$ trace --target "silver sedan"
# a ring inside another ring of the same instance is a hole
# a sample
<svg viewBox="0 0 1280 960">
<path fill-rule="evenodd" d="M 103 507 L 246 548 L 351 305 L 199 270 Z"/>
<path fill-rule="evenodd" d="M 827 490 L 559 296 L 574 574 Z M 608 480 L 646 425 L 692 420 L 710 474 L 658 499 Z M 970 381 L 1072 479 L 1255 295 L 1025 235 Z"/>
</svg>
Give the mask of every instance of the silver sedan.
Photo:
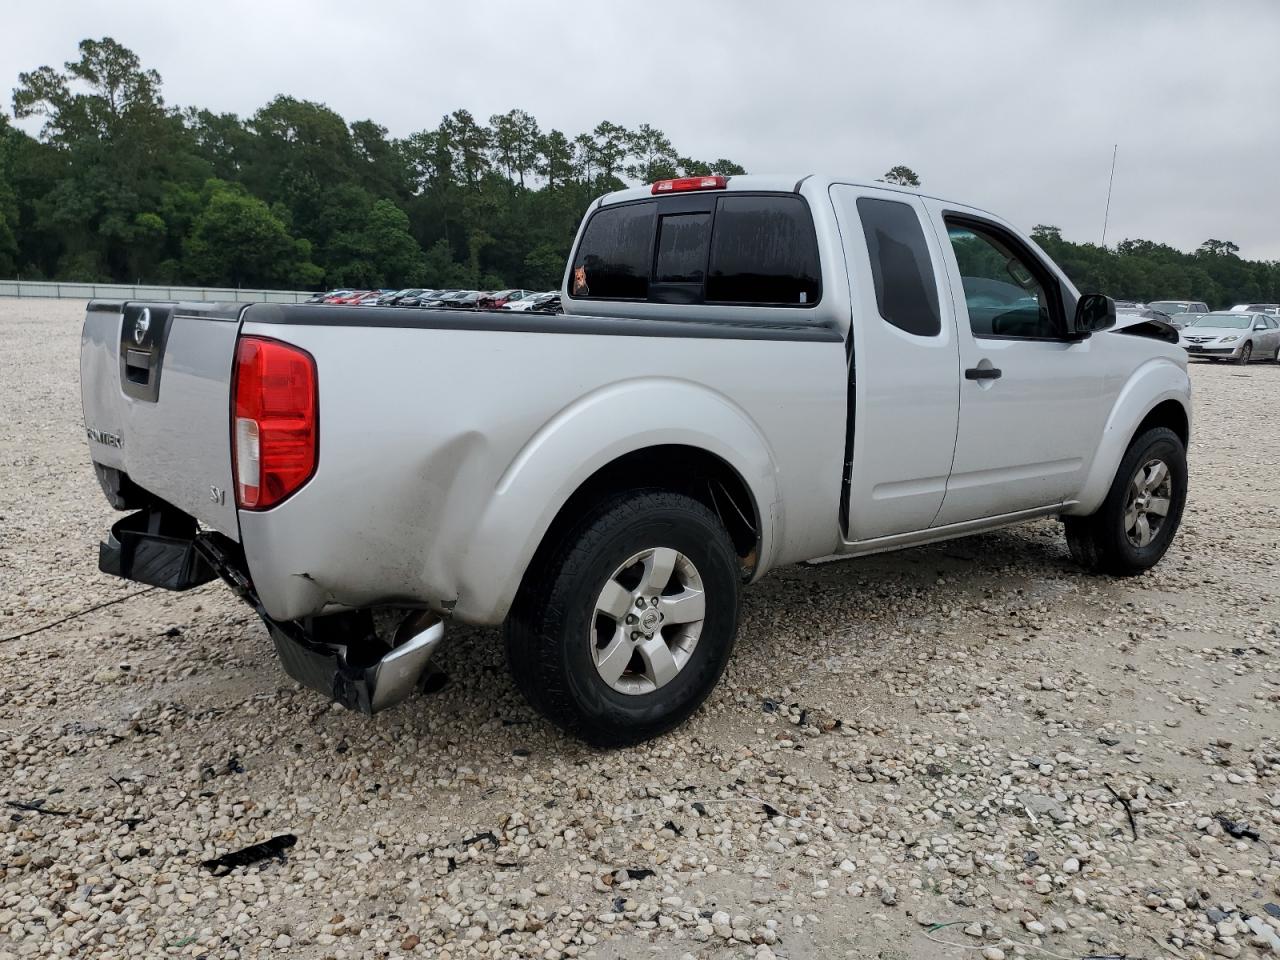
<svg viewBox="0 0 1280 960">
<path fill-rule="evenodd" d="M 1217 311 L 1199 316 L 1180 330 L 1180 341 L 1190 356 L 1211 359 L 1228 359 L 1241 365 L 1254 360 L 1280 360 L 1280 318 L 1261 313 Z"/>
</svg>

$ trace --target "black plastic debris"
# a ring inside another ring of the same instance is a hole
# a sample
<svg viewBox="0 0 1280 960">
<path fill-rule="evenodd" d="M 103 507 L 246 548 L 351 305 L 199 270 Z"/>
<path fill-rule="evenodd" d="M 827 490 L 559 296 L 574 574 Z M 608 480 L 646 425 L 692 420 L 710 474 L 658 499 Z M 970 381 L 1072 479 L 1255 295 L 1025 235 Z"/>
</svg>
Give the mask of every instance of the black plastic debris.
<svg viewBox="0 0 1280 960">
<path fill-rule="evenodd" d="M 246 770 L 237 755 L 231 754 L 226 762 L 216 766 L 210 765 L 203 768 L 201 774 L 202 780 L 206 782 L 218 777 L 236 774 L 243 774 Z"/>
<path fill-rule="evenodd" d="M 780 811 L 779 811 L 769 803 L 763 803 L 762 808 L 766 816 L 771 819 L 776 817 L 781 816 Z"/>
<path fill-rule="evenodd" d="M 646 879 L 656 875 L 654 870 L 643 868 L 627 868 L 625 871 L 628 879 L 637 881 Z"/>
<path fill-rule="evenodd" d="M 298 838 L 292 834 L 283 834 L 261 843 L 254 844 L 210 860 L 203 861 L 202 866 L 209 870 L 216 876 L 224 875 L 237 868 L 248 866 L 268 859 L 285 860 L 285 851 L 296 844 Z"/>
<path fill-rule="evenodd" d="M 669 830 L 677 836 L 681 836 L 683 833 L 683 828 L 679 826 L 672 821 L 669 820 L 664 823 L 663 828 Z"/>
<path fill-rule="evenodd" d="M 619 914 L 623 913 L 625 905 L 626 899 L 625 897 L 619 896 L 614 899 L 611 912 Z"/>
<path fill-rule="evenodd" d="M 484 832 L 463 840 L 460 845 L 465 848 L 470 846 L 475 843 L 486 841 L 491 843 L 494 847 L 498 847 L 498 837 L 491 831 Z"/>
<path fill-rule="evenodd" d="M 691 804 L 692 809 L 696 811 L 700 816 L 704 816 L 708 813 L 705 806 L 701 801 L 696 801 Z"/>
<path fill-rule="evenodd" d="M 775 713 L 779 708 L 780 705 L 777 701 L 767 698 L 762 701 L 761 706 L 762 711 L 766 713 Z"/>
<path fill-rule="evenodd" d="M 1261 837 L 1258 831 L 1246 823 L 1231 820 L 1223 814 L 1219 814 L 1214 817 L 1229 835 L 1237 839 L 1248 839 L 1260 841 Z"/>
<path fill-rule="evenodd" d="M 1124 797 L 1108 783 L 1103 784 L 1116 801 L 1120 803 L 1125 810 L 1132 834 L 1134 840 L 1136 841 L 1139 835 L 1136 818 L 1134 812 L 1128 799 Z"/>
<path fill-rule="evenodd" d="M 513 748 L 512 755 L 516 757 L 525 758 L 531 756 L 531 750 L 524 747 Z"/>
<path fill-rule="evenodd" d="M 42 798 L 31 802 L 15 801 L 7 801 L 6 805 L 11 808 L 18 810 L 35 813 L 46 816 L 65 817 L 72 815 L 71 811 L 66 811 L 47 808 L 44 806 L 45 802 Z"/>
</svg>

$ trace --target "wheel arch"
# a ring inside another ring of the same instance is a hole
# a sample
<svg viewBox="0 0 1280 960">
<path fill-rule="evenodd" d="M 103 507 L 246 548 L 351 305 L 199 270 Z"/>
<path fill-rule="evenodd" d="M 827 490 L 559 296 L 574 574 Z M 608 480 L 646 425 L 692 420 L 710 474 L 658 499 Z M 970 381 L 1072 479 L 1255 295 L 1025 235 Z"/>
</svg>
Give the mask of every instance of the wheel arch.
<svg viewBox="0 0 1280 960">
<path fill-rule="evenodd" d="M 1124 453 L 1137 436 L 1154 426 L 1166 426 L 1179 436 L 1185 447 L 1190 441 L 1190 382 L 1185 368 L 1166 358 L 1149 360 L 1134 372 L 1119 394 L 1108 417 L 1088 475 L 1075 505 L 1063 513 L 1078 516 L 1089 515 L 1096 511 L 1105 498 Z"/>
<path fill-rule="evenodd" d="M 782 520 L 773 452 L 758 425 L 734 402 L 703 385 L 663 377 L 616 383 L 580 399 L 551 419 L 513 458 L 471 530 L 460 565 L 455 615 L 468 622 L 498 623 L 506 616 L 528 568 L 589 504 L 627 489 L 665 489 L 690 494 L 722 517 L 748 576 L 760 576 L 766 568 Z"/>
</svg>

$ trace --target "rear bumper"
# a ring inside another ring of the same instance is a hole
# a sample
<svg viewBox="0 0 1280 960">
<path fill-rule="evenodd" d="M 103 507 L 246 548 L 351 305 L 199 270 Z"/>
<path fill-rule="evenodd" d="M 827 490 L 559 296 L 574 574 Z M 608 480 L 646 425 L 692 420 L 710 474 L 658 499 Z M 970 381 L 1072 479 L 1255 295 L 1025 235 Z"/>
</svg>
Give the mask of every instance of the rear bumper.
<svg viewBox="0 0 1280 960">
<path fill-rule="evenodd" d="M 254 608 L 268 629 L 287 675 L 350 709 L 370 714 L 389 708 L 412 694 L 428 671 L 429 661 L 444 637 L 444 623 L 432 613 L 409 613 L 389 645 L 377 636 L 370 616 L 357 613 L 295 621 L 277 621 L 266 612 L 246 571 L 240 546 L 221 534 L 200 531 L 193 519 L 170 507 L 151 506 L 119 520 L 99 548 L 99 567 L 102 572 L 169 590 L 186 590 L 221 577 L 241 599 Z"/>
</svg>

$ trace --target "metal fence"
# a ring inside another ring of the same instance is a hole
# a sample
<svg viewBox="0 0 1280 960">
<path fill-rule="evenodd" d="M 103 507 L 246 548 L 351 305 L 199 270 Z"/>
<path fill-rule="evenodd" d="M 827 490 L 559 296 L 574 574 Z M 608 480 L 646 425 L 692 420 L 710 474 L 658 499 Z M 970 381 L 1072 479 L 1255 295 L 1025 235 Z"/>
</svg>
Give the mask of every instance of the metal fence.
<svg viewBox="0 0 1280 960">
<path fill-rule="evenodd" d="M 258 290 L 204 287 L 165 286 L 0 280 L 0 297 L 95 299 L 258 302 L 291 303 L 303 302 L 314 293 L 305 291 Z"/>
</svg>

